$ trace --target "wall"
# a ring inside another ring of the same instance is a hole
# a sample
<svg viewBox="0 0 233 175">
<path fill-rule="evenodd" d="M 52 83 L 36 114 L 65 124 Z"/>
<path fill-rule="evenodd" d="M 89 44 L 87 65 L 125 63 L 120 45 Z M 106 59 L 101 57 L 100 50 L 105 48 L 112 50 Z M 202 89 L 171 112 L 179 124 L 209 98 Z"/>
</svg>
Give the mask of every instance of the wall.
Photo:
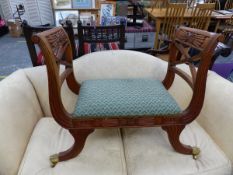
<svg viewBox="0 0 233 175">
<path fill-rule="evenodd" d="M 1 0 L 1 3 L 0 3 L 4 19 L 8 20 L 8 19 L 12 18 L 12 12 L 9 0 Z"/>
<path fill-rule="evenodd" d="M 0 15 L 3 19 L 4 18 L 2 8 L 0 4 Z"/>
</svg>

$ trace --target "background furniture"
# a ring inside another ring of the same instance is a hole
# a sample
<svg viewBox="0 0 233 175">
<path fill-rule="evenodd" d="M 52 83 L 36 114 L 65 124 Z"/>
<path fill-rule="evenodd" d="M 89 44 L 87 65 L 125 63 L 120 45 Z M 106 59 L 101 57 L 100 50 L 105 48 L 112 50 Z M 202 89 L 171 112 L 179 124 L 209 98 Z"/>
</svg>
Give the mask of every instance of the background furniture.
<svg viewBox="0 0 233 175">
<path fill-rule="evenodd" d="M 232 14 L 231 18 L 225 21 L 225 25 L 223 27 L 222 33 L 224 36 L 224 40 L 226 45 L 232 37 L 233 35 L 233 16 Z"/>
<path fill-rule="evenodd" d="M 2 19 L 1 14 L 0 16 L 0 36 L 2 36 L 7 33 L 9 32 L 7 31 L 9 31 L 7 26 L 6 25 L 5 20 Z"/>
<path fill-rule="evenodd" d="M 151 11 L 152 13 L 154 9 L 157 8 L 166 8 L 168 4 L 168 1 L 166 0 L 153 0 L 155 1 L 151 1 Z"/>
<path fill-rule="evenodd" d="M 10 34 L 12 37 L 20 37 L 22 33 L 21 22 L 17 20 L 11 19 L 12 20 L 8 20 L 7 23 Z"/>
<path fill-rule="evenodd" d="M 22 20 L 21 16 L 24 15 L 25 11 L 24 5 L 23 4 L 20 4 L 16 5 L 16 10 L 13 14 L 13 17 L 14 19 L 19 21 L 22 22 Z"/>
<path fill-rule="evenodd" d="M 9 31 L 7 26 L 3 26 L 1 27 L 0 28 L 0 36 L 2 36 L 8 33 Z"/>
<path fill-rule="evenodd" d="M 215 3 L 205 3 L 203 4 L 197 4 L 193 12 L 192 11 L 192 16 L 191 21 L 189 25 L 189 27 L 195 28 L 203 30 L 208 30 L 209 25 L 211 17 L 212 11 L 213 11 L 215 7 Z"/>
<path fill-rule="evenodd" d="M 175 3 L 171 4 L 168 4 L 166 9 L 165 16 L 162 22 L 161 28 L 158 30 L 156 30 L 156 35 L 158 35 L 158 42 L 156 48 L 162 49 L 161 48 L 161 44 L 163 44 L 162 48 L 163 47 L 166 47 L 165 51 L 166 50 L 168 50 L 168 42 L 172 41 L 174 39 L 175 35 L 175 31 L 178 26 L 182 25 L 185 12 L 187 4 L 185 3 Z M 161 26 L 155 26 L 158 28 Z"/>
<path fill-rule="evenodd" d="M 155 28 L 145 20 L 143 22 L 143 27 L 135 28 L 136 27 L 131 27 L 127 26 L 125 29 L 125 49 L 146 49 L 151 48 L 154 46 L 155 32 Z"/>
<path fill-rule="evenodd" d="M 227 0 L 224 7 L 225 10 L 229 9 L 233 9 L 233 1 L 231 0 Z"/>
<path fill-rule="evenodd" d="M 195 175 L 205 174 L 218 175 L 229 175 L 233 173 L 231 165 L 233 164 L 233 139 L 232 134 L 233 116 L 228 114 L 233 114 L 233 96 L 229 95 L 233 90 L 233 84 L 211 71 L 208 74 L 208 81 L 206 89 L 206 96 L 203 108 L 197 121 L 185 128 L 180 137 L 186 142 L 199 147 L 203 150 L 198 161 L 193 160 L 190 156 L 178 154 L 172 150 L 165 135 L 164 131 L 159 128 L 133 129 L 127 129 L 117 130 L 113 129 L 103 130 L 98 130 L 91 135 L 87 140 L 86 145 L 80 157 L 60 164 L 54 168 L 50 168 L 49 162 L 47 159 L 49 155 L 59 151 L 67 149 L 73 142 L 70 134 L 65 130 L 58 126 L 51 116 L 48 97 L 47 78 L 37 78 L 47 76 L 45 66 L 40 66 L 36 68 L 21 69 L 15 72 L 0 82 L 0 174 L 15 175 L 15 174 L 24 175 L 40 173 L 47 174 L 52 172 L 57 175 L 77 175 L 77 173 L 88 175 L 128 175 L 126 174 L 137 175 L 141 174 L 150 175 L 172 174 L 177 175 L 187 175 L 187 173 Z M 98 52 L 98 57 L 92 57 L 92 54 L 86 55 L 81 58 L 74 61 L 74 69 L 80 83 L 88 79 L 96 79 L 133 78 L 137 77 L 163 80 L 167 69 L 167 62 L 161 60 L 150 55 L 145 56 L 145 54 L 123 50 L 114 54 L 103 52 Z M 177 75 L 173 85 L 169 91 L 184 110 L 187 107 L 190 101 L 192 94 L 190 87 Z M 77 97 L 69 90 L 66 84 L 61 88 L 62 96 L 66 110 L 72 111 L 75 105 Z M 188 66 L 181 66 L 182 70 L 188 73 Z"/>
<path fill-rule="evenodd" d="M 153 11 L 152 12 L 152 8 L 146 8 L 144 9 L 148 16 L 148 19 L 151 20 L 155 21 L 156 35 L 155 34 L 154 47 L 156 49 L 158 49 L 159 33 L 161 28 L 161 24 L 164 19 L 166 15 L 166 9 L 164 8 L 160 9 L 156 8 L 155 7 Z M 217 23 L 214 30 L 216 32 L 220 24 L 220 21 L 230 19 L 232 15 L 231 14 L 227 15 L 224 15 L 216 12 L 212 12 L 211 17 L 211 19 L 213 19 L 217 21 Z M 190 21 L 192 19 L 192 15 L 194 11 L 191 9 L 187 9 L 185 12 L 184 17 L 184 21 Z"/>
<path fill-rule="evenodd" d="M 221 10 L 220 1 L 218 0 L 206 0 L 203 2 L 208 3 L 214 3 L 215 4 L 215 8 L 213 9 L 217 10 Z"/>
<path fill-rule="evenodd" d="M 105 50 L 109 50 L 124 49 L 125 37 L 125 27 L 123 24 L 119 25 L 109 26 L 82 26 L 81 20 L 78 24 L 78 37 L 79 41 L 78 54 L 79 56 L 96 51 Z"/>
<path fill-rule="evenodd" d="M 36 33 L 51 29 L 53 27 L 49 26 L 32 26 L 28 25 L 27 21 L 23 21 L 22 27 L 23 29 L 24 37 L 25 37 L 28 49 L 31 59 L 33 67 L 38 66 L 45 64 L 43 56 L 41 52 L 38 48 L 36 50 L 36 47 L 32 41 L 32 35 Z M 64 27 L 69 37 L 71 43 L 72 49 L 73 59 L 75 59 L 77 58 L 77 54 L 75 41 L 72 24 L 70 21 L 66 21 L 66 26 Z"/>
<path fill-rule="evenodd" d="M 56 25 L 58 26 L 59 22 L 59 20 L 63 20 L 70 14 L 74 14 L 78 17 L 76 17 L 76 21 L 77 21 L 79 16 L 82 21 L 90 21 L 91 16 L 99 25 L 100 18 L 99 17 L 100 3 L 99 5 L 100 0 L 86 0 L 82 1 L 76 0 L 69 0 L 59 1 L 51 0 L 52 6 L 52 10 L 53 12 Z M 73 23 L 73 26 L 76 27 L 77 23 Z"/>
</svg>

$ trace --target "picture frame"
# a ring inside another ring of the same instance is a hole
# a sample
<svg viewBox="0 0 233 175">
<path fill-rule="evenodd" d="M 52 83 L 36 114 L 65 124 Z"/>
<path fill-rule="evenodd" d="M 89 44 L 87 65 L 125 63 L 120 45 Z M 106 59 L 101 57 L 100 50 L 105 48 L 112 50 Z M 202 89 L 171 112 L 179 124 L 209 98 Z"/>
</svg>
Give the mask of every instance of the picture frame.
<svg viewBox="0 0 233 175">
<path fill-rule="evenodd" d="M 123 23 L 123 25 L 127 26 L 127 17 L 125 16 L 112 16 L 108 17 L 102 17 L 102 21 L 101 26 L 117 25 L 121 25 L 119 24 Z"/>
<path fill-rule="evenodd" d="M 74 28 L 75 26 L 76 28 L 79 15 L 79 12 L 76 10 L 56 10 L 55 13 L 55 25 L 57 26 L 61 26 L 60 22 L 67 20 L 70 20 L 72 23 Z"/>
<path fill-rule="evenodd" d="M 116 8 L 116 2 L 112 1 L 101 1 L 99 5 L 100 7 L 100 24 L 102 24 L 102 19 L 104 19 L 106 17 L 115 16 Z"/>
<path fill-rule="evenodd" d="M 82 25 L 86 26 L 90 26 L 88 25 L 93 26 L 95 25 L 96 15 L 91 13 L 92 12 L 84 12 L 80 13 L 80 16 L 79 16 L 82 23 Z"/>
<path fill-rule="evenodd" d="M 52 0 L 52 4 L 54 9 L 71 9 L 72 7 L 72 0 L 64 0 L 62 1 Z"/>
<path fill-rule="evenodd" d="M 93 5 L 92 6 L 93 1 L 91 0 L 72 0 L 72 8 L 87 9 L 91 9 Z"/>
</svg>

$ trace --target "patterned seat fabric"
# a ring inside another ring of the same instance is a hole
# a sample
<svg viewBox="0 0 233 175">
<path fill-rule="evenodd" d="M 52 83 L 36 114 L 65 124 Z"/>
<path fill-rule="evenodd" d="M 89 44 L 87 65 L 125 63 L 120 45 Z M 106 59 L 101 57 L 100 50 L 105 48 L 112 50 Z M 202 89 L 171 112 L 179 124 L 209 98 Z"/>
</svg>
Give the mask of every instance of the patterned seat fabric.
<svg viewBox="0 0 233 175">
<path fill-rule="evenodd" d="M 181 110 L 176 102 L 164 87 L 162 83 L 158 80 L 146 79 L 116 79 L 112 80 L 87 80 L 82 83 L 78 99 L 76 105 L 74 113 L 73 113 L 75 117 L 88 117 L 92 118 L 105 117 L 117 117 L 121 116 L 123 117 L 153 115 L 171 115 L 175 114 L 180 113 Z"/>
<path fill-rule="evenodd" d="M 109 43 L 84 43 L 84 53 L 87 54 L 93 52 L 104 50 L 119 50 L 119 43 L 117 42 L 111 42 Z"/>
</svg>

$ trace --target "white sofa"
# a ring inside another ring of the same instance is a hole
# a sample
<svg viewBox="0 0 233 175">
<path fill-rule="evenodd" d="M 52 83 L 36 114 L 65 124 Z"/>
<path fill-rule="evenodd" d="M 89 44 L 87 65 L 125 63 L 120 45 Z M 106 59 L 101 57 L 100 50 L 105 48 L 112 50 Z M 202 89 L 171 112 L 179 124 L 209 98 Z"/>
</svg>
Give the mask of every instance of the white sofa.
<svg viewBox="0 0 233 175">
<path fill-rule="evenodd" d="M 184 143 L 190 144 L 201 148 L 201 154 L 198 160 L 192 159 L 192 156 L 176 153 L 169 144 L 166 133 L 160 128 L 109 129 L 98 129 L 88 137 L 85 147 L 79 156 L 66 162 L 59 162 L 55 168 L 50 168 L 49 157 L 51 154 L 59 152 L 69 147 L 73 142 L 72 138 L 67 131 L 61 128 L 52 118 L 48 100 L 47 79 L 46 70 L 44 66 L 40 67 L 18 70 L 0 82 L 0 175 L 91 175 L 186 175 L 229 175 L 233 174 L 232 166 L 233 158 L 233 138 L 232 134 L 233 128 L 233 84 L 210 71 L 208 77 L 206 95 L 204 105 L 198 120 L 187 126 L 182 133 L 181 138 Z M 122 51 L 103 52 L 94 56 L 86 55 L 74 62 L 74 66 L 76 77 L 80 83 L 87 79 L 118 78 L 134 78 L 141 77 L 158 79 L 162 80 L 166 72 L 167 63 L 161 60 L 151 56 L 146 56 L 138 52 Z M 182 108 L 185 108 L 188 104 L 192 94 L 190 89 L 181 78 L 176 77 L 174 84 L 169 91 L 175 98 Z M 72 112 L 77 97 L 70 91 L 65 83 L 62 88 L 62 96 L 64 104 L 68 111 Z M 181 68 L 187 71 L 187 67 L 184 66 Z"/>
</svg>

